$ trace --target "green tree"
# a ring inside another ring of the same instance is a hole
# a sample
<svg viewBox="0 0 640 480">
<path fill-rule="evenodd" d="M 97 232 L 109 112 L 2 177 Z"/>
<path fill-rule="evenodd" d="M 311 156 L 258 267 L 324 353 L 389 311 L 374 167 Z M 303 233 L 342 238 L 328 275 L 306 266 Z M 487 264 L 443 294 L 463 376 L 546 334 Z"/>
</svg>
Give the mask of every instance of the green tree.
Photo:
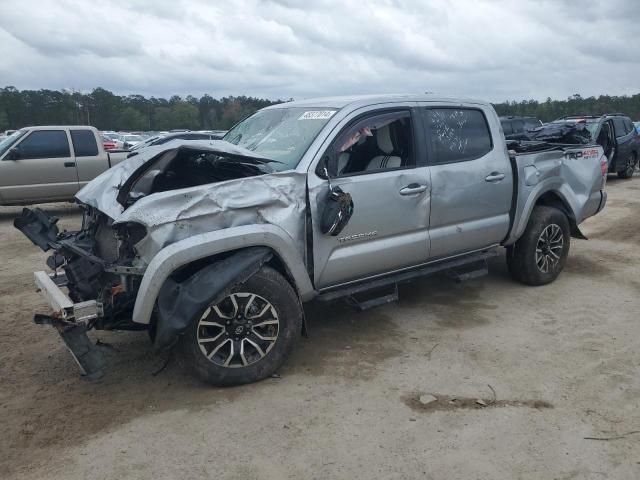
<svg viewBox="0 0 640 480">
<path fill-rule="evenodd" d="M 172 123 L 172 119 L 171 108 L 167 106 L 159 106 L 154 109 L 154 128 L 158 130 L 169 130 L 173 128 Z"/>
<path fill-rule="evenodd" d="M 199 112 L 197 107 L 189 103 L 181 102 L 173 105 L 171 109 L 171 122 L 174 128 L 198 129 L 199 125 Z"/>
<path fill-rule="evenodd" d="M 129 106 L 124 108 L 124 109 L 119 116 L 117 125 L 119 130 L 134 130 L 132 131 L 145 130 L 147 127 L 147 121 L 144 115 L 134 108 Z"/>
</svg>

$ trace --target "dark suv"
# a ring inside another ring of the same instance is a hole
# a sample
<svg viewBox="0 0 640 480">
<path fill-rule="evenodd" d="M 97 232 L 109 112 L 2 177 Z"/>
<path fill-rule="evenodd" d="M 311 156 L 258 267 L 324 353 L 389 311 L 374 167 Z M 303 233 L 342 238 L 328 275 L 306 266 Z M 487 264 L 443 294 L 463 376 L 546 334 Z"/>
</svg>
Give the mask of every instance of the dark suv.
<svg viewBox="0 0 640 480">
<path fill-rule="evenodd" d="M 527 131 L 541 126 L 542 122 L 538 119 L 534 117 L 501 116 L 499 117 L 506 140 L 528 140 Z"/>
<path fill-rule="evenodd" d="M 594 141 L 603 147 L 609 163 L 609 173 L 616 173 L 621 178 L 631 178 L 640 158 L 640 135 L 636 130 L 633 123 L 629 117 L 622 113 L 612 113 L 599 116 L 573 116 L 563 117 L 555 121 L 580 123 L 584 122 Z"/>
</svg>

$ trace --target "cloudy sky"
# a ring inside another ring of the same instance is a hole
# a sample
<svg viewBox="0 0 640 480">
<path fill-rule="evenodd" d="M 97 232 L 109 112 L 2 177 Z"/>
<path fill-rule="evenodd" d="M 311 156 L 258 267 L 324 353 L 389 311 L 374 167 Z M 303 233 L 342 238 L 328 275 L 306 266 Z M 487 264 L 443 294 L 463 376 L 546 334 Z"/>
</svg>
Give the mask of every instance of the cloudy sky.
<svg viewBox="0 0 640 480">
<path fill-rule="evenodd" d="M 424 92 L 470 96 L 491 100 L 563 98 L 575 93 L 587 96 L 605 93 L 615 95 L 640 93 L 640 5 L 638 0 L 257 0 L 61 0 L 0 0 L 0 86 L 13 85 L 20 89 L 71 88 L 84 91 L 100 86 L 121 94 L 136 93 L 147 95 L 248 95 L 272 98 L 301 98 L 313 96 L 357 93 Z"/>
</svg>

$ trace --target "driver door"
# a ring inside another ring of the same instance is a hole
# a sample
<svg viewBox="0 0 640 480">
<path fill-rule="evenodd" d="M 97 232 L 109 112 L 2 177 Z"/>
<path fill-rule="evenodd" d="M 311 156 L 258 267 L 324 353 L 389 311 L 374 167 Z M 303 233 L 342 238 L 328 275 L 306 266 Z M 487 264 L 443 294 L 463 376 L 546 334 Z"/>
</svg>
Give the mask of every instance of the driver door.
<svg viewBox="0 0 640 480">
<path fill-rule="evenodd" d="M 323 167 L 309 172 L 308 180 L 313 236 L 314 281 L 317 288 L 322 289 L 403 269 L 426 262 L 429 256 L 430 177 L 429 170 L 424 161 L 423 146 L 417 141 L 414 114 L 410 108 L 395 110 L 373 111 L 349 121 L 335 138 L 323 158 L 335 155 L 334 171 L 330 174 L 332 186 L 340 188 L 351 195 L 354 206 L 353 214 L 343 230 L 335 236 L 321 234 L 319 226 L 329 191 L 329 183 L 322 173 Z"/>
</svg>

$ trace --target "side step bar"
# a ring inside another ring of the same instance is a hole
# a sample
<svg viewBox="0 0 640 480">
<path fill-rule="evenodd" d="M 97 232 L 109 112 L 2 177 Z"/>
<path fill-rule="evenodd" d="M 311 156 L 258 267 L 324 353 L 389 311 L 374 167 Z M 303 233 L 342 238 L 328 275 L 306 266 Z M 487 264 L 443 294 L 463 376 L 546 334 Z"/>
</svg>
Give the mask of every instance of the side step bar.
<svg viewBox="0 0 640 480">
<path fill-rule="evenodd" d="M 419 267 L 371 280 L 329 289 L 323 292 L 316 299 L 325 302 L 347 297 L 351 302 L 355 301 L 357 307 L 362 310 L 397 300 L 397 285 L 417 278 L 429 276 L 438 273 L 445 272 L 458 281 L 462 281 L 481 276 L 488 273 L 487 260 L 499 255 L 496 247 L 491 249 L 462 256 L 451 259 L 438 261 Z M 367 300 L 358 302 L 355 296 L 359 294 L 368 294 L 394 286 L 394 293 L 389 293 Z"/>
<path fill-rule="evenodd" d="M 379 306 L 398 301 L 399 297 L 397 283 L 395 283 L 385 290 L 377 290 L 358 294 L 354 294 L 347 297 L 348 302 L 354 306 L 359 310 L 362 311 Z M 370 293 L 370 296 L 365 294 Z"/>
</svg>

